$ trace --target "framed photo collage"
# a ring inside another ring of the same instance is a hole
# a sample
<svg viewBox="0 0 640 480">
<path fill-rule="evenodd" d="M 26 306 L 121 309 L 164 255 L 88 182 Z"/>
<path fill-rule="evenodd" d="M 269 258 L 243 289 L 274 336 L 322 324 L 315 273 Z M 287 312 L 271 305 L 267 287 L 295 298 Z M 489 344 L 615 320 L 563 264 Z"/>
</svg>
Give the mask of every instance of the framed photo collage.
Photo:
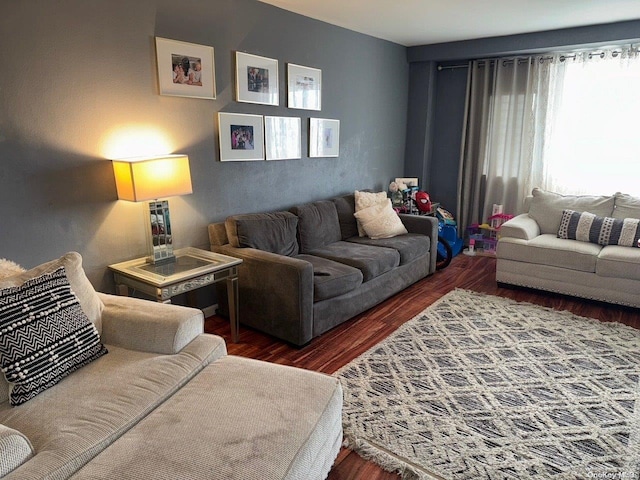
<svg viewBox="0 0 640 480">
<path fill-rule="evenodd" d="M 220 161 L 245 161 L 302 159 L 302 121 L 301 117 L 273 116 L 227 112 L 218 112 Z M 214 47 L 155 37 L 159 93 L 163 95 L 188 97 L 204 99 L 216 99 Z M 279 106 L 279 96 L 278 60 L 238 51 L 235 54 L 235 97 L 236 102 Z M 316 68 L 287 63 L 287 107 L 293 109 L 321 111 L 322 93 L 322 71 Z M 309 122 L 309 157 L 339 157 L 340 120 L 310 117 Z"/>
</svg>

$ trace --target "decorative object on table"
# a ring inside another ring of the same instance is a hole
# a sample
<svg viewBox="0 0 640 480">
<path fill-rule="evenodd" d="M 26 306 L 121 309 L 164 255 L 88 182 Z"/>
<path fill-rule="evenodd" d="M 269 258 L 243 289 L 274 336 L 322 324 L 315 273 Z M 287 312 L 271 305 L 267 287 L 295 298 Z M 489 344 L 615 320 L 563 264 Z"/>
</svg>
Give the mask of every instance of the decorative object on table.
<svg viewBox="0 0 640 480">
<path fill-rule="evenodd" d="M 430 197 L 428 193 L 423 191 L 418 191 L 415 195 L 415 200 L 418 211 L 422 213 L 431 213 L 432 207 Z"/>
<path fill-rule="evenodd" d="M 309 157 L 338 157 L 339 153 L 340 121 L 335 119 L 310 118 L 309 153 Z"/>
<path fill-rule="evenodd" d="M 278 106 L 279 100 L 278 60 L 259 56 L 241 52 L 236 52 L 236 98 L 238 102 L 242 102 L 271 105 Z"/>
<path fill-rule="evenodd" d="M 165 95 L 212 99 L 216 99 L 214 51 L 213 47 L 200 45 L 156 37 L 156 46 L 157 68 L 160 94 Z"/>
<path fill-rule="evenodd" d="M 462 480 L 484 478 L 588 478 L 594 471 L 608 478 L 637 477 L 640 473 L 640 444 L 637 440 L 640 366 L 638 358 L 640 331 L 621 324 L 598 321 L 555 310 L 464 290 L 454 290 L 406 323 L 385 340 L 336 372 L 344 391 L 343 424 L 346 444 L 363 457 L 407 478 L 442 478 Z"/>
<path fill-rule="evenodd" d="M 407 186 L 408 187 L 418 187 L 418 178 L 416 177 L 404 177 L 402 178 L 398 177 L 394 179 L 395 182 L 399 184 L 401 183 Z"/>
<path fill-rule="evenodd" d="M 445 224 L 448 225 L 457 225 L 457 223 L 453 216 L 450 212 L 438 205 L 436 209 L 436 214 L 437 218 Z"/>
<path fill-rule="evenodd" d="M 147 235 L 149 242 L 150 255 L 148 259 L 150 263 L 165 262 L 176 260 L 173 254 L 173 241 L 168 200 L 161 198 L 191 194 L 192 188 L 188 156 L 177 154 L 152 157 L 141 157 L 113 160 L 112 162 L 115 176 L 118 199 L 135 202 L 150 201 L 148 205 L 149 211 Z"/>
<path fill-rule="evenodd" d="M 291 108 L 321 111 L 322 79 L 322 73 L 320 69 L 312 68 L 289 63 L 287 66 L 288 80 L 288 107 Z"/>
<path fill-rule="evenodd" d="M 407 189 L 407 185 L 401 182 L 394 181 L 389 184 L 390 197 L 392 202 L 392 206 L 397 209 L 401 209 L 404 205 L 404 198 L 403 191 Z"/>
<path fill-rule="evenodd" d="M 301 118 L 297 117 L 286 117 L 264 116 L 265 141 L 266 159 L 267 160 L 301 159 Z"/>
<path fill-rule="evenodd" d="M 220 161 L 251 161 L 264 160 L 264 140 L 263 117 L 259 115 L 219 112 L 218 116 L 219 122 L 219 134 L 220 156 Z"/>
</svg>

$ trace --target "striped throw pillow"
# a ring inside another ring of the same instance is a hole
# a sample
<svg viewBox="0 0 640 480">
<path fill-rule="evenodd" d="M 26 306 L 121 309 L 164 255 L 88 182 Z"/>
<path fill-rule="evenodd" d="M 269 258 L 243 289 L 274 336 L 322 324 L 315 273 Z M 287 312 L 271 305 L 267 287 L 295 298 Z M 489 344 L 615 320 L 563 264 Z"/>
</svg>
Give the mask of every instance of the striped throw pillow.
<svg viewBox="0 0 640 480">
<path fill-rule="evenodd" d="M 588 212 L 577 212 L 573 210 L 564 210 L 562 216 L 560 225 L 557 236 L 564 239 L 574 239 L 580 241 L 599 244 L 604 246 L 609 245 L 616 245 L 632 247 L 640 247 L 639 243 L 640 237 L 640 219 L 629 218 L 619 219 L 598 216 Z"/>
<path fill-rule="evenodd" d="M 45 390 L 57 384 L 66 376 L 105 354 L 107 350 L 101 342 L 95 326 L 89 321 L 69 283 L 64 266 L 56 270 L 31 279 L 20 286 L 0 289 L 0 368 L 11 386 L 10 403 L 15 406 L 26 402 Z"/>
</svg>

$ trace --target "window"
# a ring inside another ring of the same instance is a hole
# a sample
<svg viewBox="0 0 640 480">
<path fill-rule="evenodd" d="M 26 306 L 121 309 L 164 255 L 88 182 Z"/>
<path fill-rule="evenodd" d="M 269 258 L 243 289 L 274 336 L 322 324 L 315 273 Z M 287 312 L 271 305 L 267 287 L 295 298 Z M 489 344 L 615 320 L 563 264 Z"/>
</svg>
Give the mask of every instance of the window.
<svg viewBox="0 0 640 480">
<path fill-rule="evenodd" d="M 579 60 L 567 62 L 561 82 L 556 83 L 557 103 L 552 117 L 552 128 L 548 129 L 543 158 L 545 189 L 562 193 L 612 194 L 618 191 L 640 196 L 640 130 L 637 120 L 640 109 L 640 58 L 621 58 L 620 52 L 614 56 L 608 53 L 605 58 Z"/>
</svg>

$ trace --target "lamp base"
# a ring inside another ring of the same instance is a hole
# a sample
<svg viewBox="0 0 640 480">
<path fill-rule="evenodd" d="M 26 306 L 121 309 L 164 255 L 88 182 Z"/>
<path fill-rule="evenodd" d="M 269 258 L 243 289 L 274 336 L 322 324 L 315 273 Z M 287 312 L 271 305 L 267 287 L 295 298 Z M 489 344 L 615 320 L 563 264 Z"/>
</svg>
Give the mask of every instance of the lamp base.
<svg viewBox="0 0 640 480">
<path fill-rule="evenodd" d="M 169 205 L 168 200 L 150 201 L 148 215 L 149 223 L 148 235 L 149 241 L 150 255 L 147 259 L 148 263 L 156 264 L 174 262 L 175 258 L 173 251 L 171 228 Z"/>
</svg>

